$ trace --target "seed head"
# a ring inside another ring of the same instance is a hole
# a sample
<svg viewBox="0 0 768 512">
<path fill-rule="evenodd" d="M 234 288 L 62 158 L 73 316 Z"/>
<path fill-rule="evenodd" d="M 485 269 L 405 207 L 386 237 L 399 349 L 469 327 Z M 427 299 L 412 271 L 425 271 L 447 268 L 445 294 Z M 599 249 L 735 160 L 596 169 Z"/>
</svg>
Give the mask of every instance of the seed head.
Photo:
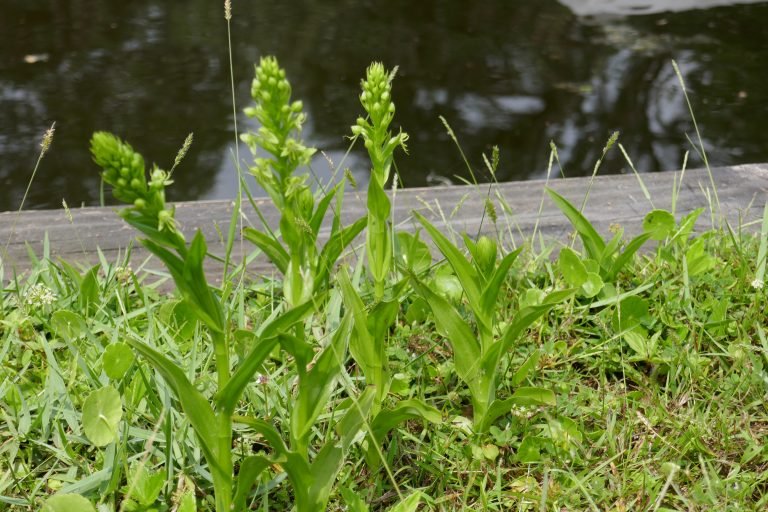
<svg viewBox="0 0 768 512">
<path fill-rule="evenodd" d="M 174 172 L 173 171 L 177 165 L 178 166 L 186 155 L 193 141 L 193 133 L 190 133 L 186 138 L 182 146 L 179 150 L 175 158 L 174 163 L 172 167 L 170 172 Z"/>
<path fill-rule="evenodd" d="M 53 140 L 55 129 L 55 121 L 51 126 L 45 133 L 42 139 L 41 144 L 41 152 L 40 157 L 42 158 L 48 150 Z"/>
<path fill-rule="evenodd" d="M 232 17 L 231 10 L 231 0 L 225 0 L 224 6 L 225 10 L 225 20 L 230 21 Z"/>
</svg>

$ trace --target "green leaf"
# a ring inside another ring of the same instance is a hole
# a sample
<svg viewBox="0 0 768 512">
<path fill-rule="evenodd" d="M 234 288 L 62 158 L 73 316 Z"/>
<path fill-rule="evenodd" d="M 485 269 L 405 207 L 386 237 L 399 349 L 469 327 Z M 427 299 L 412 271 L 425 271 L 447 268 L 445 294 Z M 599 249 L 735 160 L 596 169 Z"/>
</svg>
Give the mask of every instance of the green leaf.
<svg viewBox="0 0 768 512">
<path fill-rule="evenodd" d="M 197 512 L 197 505 L 195 495 L 193 489 L 182 494 L 178 501 L 178 505 L 175 512 Z M 237 511 L 237 508 L 232 509 Z"/>
<path fill-rule="evenodd" d="M 533 436 L 526 436 L 522 441 L 518 449 L 516 459 L 522 463 L 535 463 L 541 460 L 540 450 L 546 445 L 547 440 Z"/>
<path fill-rule="evenodd" d="M 255 345 L 251 351 L 240 364 L 235 372 L 224 387 L 218 391 L 216 398 L 217 406 L 226 414 L 231 415 L 240 399 L 245 388 L 252 380 L 255 373 L 261 369 L 264 361 L 270 354 L 278 341 L 277 336 L 265 339 L 263 338 L 255 342 Z"/>
<path fill-rule="evenodd" d="M 500 362 L 500 358 L 510 350 L 524 331 L 540 317 L 574 294 L 574 289 L 565 289 L 567 290 L 556 291 L 549 294 L 543 298 L 543 303 L 539 305 L 526 307 L 518 312 L 514 319 L 505 330 L 500 341 L 494 344 L 484 356 L 482 366 L 486 372 L 496 368 Z"/>
<path fill-rule="evenodd" d="M 310 227 L 316 238 L 322 225 L 323 220 L 329 207 L 331 202 L 344 183 L 339 183 L 328 191 L 319 201 L 317 201 L 315 209 L 309 222 Z"/>
<path fill-rule="evenodd" d="M 272 460 L 262 456 L 249 456 L 242 460 L 237 478 L 232 510 L 246 510 L 246 501 L 250 493 L 258 478 L 264 470 L 271 466 Z"/>
<path fill-rule="evenodd" d="M 199 320 L 199 318 L 194 309 L 186 300 L 172 300 L 163 303 L 160 308 L 158 315 L 161 319 L 169 328 L 172 335 L 178 340 L 187 340 L 191 339 Z"/>
<path fill-rule="evenodd" d="M 631 349 L 635 352 L 635 354 L 644 360 L 650 360 L 655 354 L 655 344 L 648 336 L 648 334 L 644 328 L 638 327 L 624 333 L 623 338 Z"/>
<path fill-rule="evenodd" d="M 554 392 L 550 389 L 535 387 L 521 387 L 516 389 L 512 395 L 508 400 L 517 405 L 522 406 L 540 406 L 556 406 L 556 398 Z"/>
<path fill-rule="evenodd" d="M 59 310 L 52 313 L 50 321 L 51 327 L 56 334 L 65 340 L 71 342 L 82 336 L 87 332 L 88 328 L 86 323 L 82 316 L 69 310 Z"/>
<path fill-rule="evenodd" d="M 442 414 L 435 408 L 426 404 L 422 401 L 414 399 L 399 401 L 393 409 L 385 409 L 379 412 L 371 423 L 371 433 L 379 445 L 390 430 L 396 426 L 411 419 L 421 419 L 436 424 L 442 423 Z"/>
<path fill-rule="evenodd" d="M 282 274 L 286 273 L 290 257 L 288 253 L 274 236 L 262 232 L 250 227 L 246 227 L 243 231 L 243 236 L 248 240 L 258 247 L 261 251 L 265 253 L 269 259 Z"/>
<path fill-rule="evenodd" d="M 184 260 L 169 251 L 151 240 L 142 240 L 142 244 L 165 264 L 173 279 L 179 291 L 188 302 L 200 319 L 211 329 L 219 333 L 223 332 L 224 318 L 223 310 L 218 300 L 208 285 L 203 268 L 203 264 L 206 253 L 206 245 L 202 234 L 198 231 L 188 251 Z"/>
<path fill-rule="evenodd" d="M 432 257 L 427 244 L 418 238 L 418 232 L 416 235 L 402 231 L 396 232 L 396 260 L 399 266 L 410 270 L 419 275 L 427 271 L 430 267 L 432 263 Z"/>
<path fill-rule="evenodd" d="M 376 179 L 372 179 L 369 183 L 367 199 L 368 215 L 368 228 L 366 234 L 366 243 L 369 268 L 375 282 L 382 284 L 391 269 L 392 247 L 392 241 L 388 222 L 391 208 L 390 200 Z"/>
<path fill-rule="evenodd" d="M 389 509 L 389 512 L 414 512 L 417 510 L 423 496 L 422 492 L 418 491 L 415 491 L 405 499 Z"/>
<path fill-rule="evenodd" d="M 99 267 L 98 265 L 90 269 L 85 275 L 80 285 L 80 293 L 78 297 L 78 303 L 80 306 L 82 311 L 89 313 L 99 302 L 99 288 L 97 274 Z"/>
<path fill-rule="evenodd" d="M 692 233 L 699 216 L 706 210 L 703 208 L 698 208 L 682 218 L 679 224 L 673 239 L 678 240 L 676 239 L 684 240 L 688 238 Z"/>
<path fill-rule="evenodd" d="M 329 440 L 318 453 L 311 467 L 311 472 L 314 482 L 310 490 L 310 494 L 315 504 L 315 510 L 325 510 L 329 496 L 338 473 L 342 466 L 346 452 L 351 444 L 362 430 L 376 395 L 376 390 L 369 386 L 358 398 L 356 403 L 352 403 L 343 417 L 337 424 L 335 428 L 339 441 Z"/>
<path fill-rule="evenodd" d="M 612 318 L 612 326 L 615 332 L 619 333 L 633 329 L 638 326 L 643 322 L 649 320 L 649 304 L 647 300 L 636 296 L 630 296 L 621 300 L 618 304 Z"/>
<path fill-rule="evenodd" d="M 586 281 L 581 285 L 581 291 L 582 295 L 588 298 L 595 297 L 602 290 L 604 285 L 603 281 L 600 276 L 596 273 L 592 272 L 588 272 Z"/>
<path fill-rule="evenodd" d="M 474 267 L 455 245 L 446 237 L 423 216 L 414 210 L 414 215 L 427 231 L 436 245 L 453 269 L 460 282 L 472 309 L 476 312 L 481 311 L 481 297 L 479 277 Z"/>
<path fill-rule="evenodd" d="M 280 314 L 263 325 L 258 331 L 258 335 L 263 338 L 271 338 L 289 332 L 294 325 L 302 321 L 310 314 L 314 311 L 318 304 L 322 303 L 326 293 L 321 293 L 298 305 Z"/>
<path fill-rule="evenodd" d="M 635 254 L 650 237 L 650 233 L 645 233 L 636 237 L 629 242 L 622 253 L 614 262 L 609 272 L 606 276 L 606 280 L 613 280 L 628 262 L 629 263 Z"/>
<path fill-rule="evenodd" d="M 349 347 L 351 354 L 362 370 L 369 384 L 377 384 L 377 375 L 383 371 L 384 357 L 383 340 L 375 338 L 368 329 L 368 318 L 362 300 L 353 286 L 345 270 L 341 270 L 337 277 L 342 293 L 346 308 L 351 312 L 353 319 L 353 332 L 350 338 Z"/>
<path fill-rule="evenodd" d="M 94 446 L 100 447 L 108 444 L 116 438 L 119 423 L 122 417 L 122 401 L 119 392 L 111 386 L 107 386 L 91 393 L 86 399 L 83 405 L 82 421 L 84 433 Z"/>
<path fill-rule="evenodd" d="M 124 486 L 122 490 L 126 494 L 125 498 L 131 498 L 144 508 L 148 507 L 156 502 L 165 483 L 165 474 L 161 472 L 150 472 L 144 463 L 137 463 L 132 467 L 128 485 Z"/>
<path fill-rule="evenodd" d="M 346 352 L 346 345 L 349 334 L 350 324 L 350 316 L 346 315 L 342 321 L 339 327 L 334 334 L 330 344 L 324 348 L 313 367 L 308 371 L 301 369 L 299 373 L 299 391 L 291 411 L 290 422 L 290 430 L 292 441 L 292 448 L 300 453 L 306 454 L 310 434 L 317 418 L 325 408 L 343 363 Z"/>
<path fill-rule="evenodd" d="M 369 512 L 369 507 L 359 495 L 350 489 L 343 486 L 340 490 L 342 496 L 345 509 L 350 512 Z"/>
<path fill-rule="evenodd" d="M 274 457 L 269 459 L 271 464 L 280 464 L 288 475 L 294 491 L 294 496 L 297 510 L 302 512 L 306 510 L 322 510 L 323 507 L 313 509 L 314 502 L 310 497 L 310 490 L 314 481 L 312 470 L 307 461 L 297 453 L 288 449 L 282 439 L 279 432 L 270 424 L 262 420 L 249 417 L 245 422 L 248 426 L 263 437 L 275 453 Z"/>
<path fill-rule="evenodd" d="M 556 401 L 554 393 L 550 390 L 542 388 L 528 387 L 521 387 L 516 390 L 511 397 L 504 400 L 494 400 L 484 415 L 480 420 L 475 427 L 475 432 L 484 432 L 488 430 L 496 419 L 508 413 L 516 406 L 526 406 L 555 405 Z"/>
<path fill-rule="evenodd" d="M 531 370 L 532 370 L 536 367 L 541 356 L 541 352 L 538 348 L 534 350 L 513 375 L 510 383 L 514 386 L 520 385 L 527 377 Z"/>
<path fill-rule="evenodd" d="M 522 246 L 516 250 L 508 254 L 503 258 L 483 289 L 481 297 L 481 306 L 483 321 L 487 326 L 491 326 L 493 322 L 493 318 L 499 294 L 501 290 L 512 265 L 522 251 Z"/>
<path fill-rule="evenodd" d="M 220 459 L 217 441 L 217 419 L 210 405 L 200 392 L 190 383 L 182 369 L 158 351 L 139 340 L 128 338 L 127 342 L 145 358 L 162 376 L 175 395 L 194 430 L 198 436 L 203 453 L 210 464 L 214 465 Z M 224 473 L 228 472 L 228 468 L 219 468 Z M 231 470 L 229 474 L 227 478 L 231 478 Z"/>
<path fill-rule="evenodd" d="M 453 350 L 453 359 L 457 374 L 468 386 L 472 398 L 475 417 L 482 417 L 488 405 L 492 400 L 495 392 L 496 365 L 489 367 L 481 367 L 481 359 L 482 353 L 480 344 L 472 329 L 447 300 L 433 292 L 417 279 L 412 273 L 410 277 L 414 288 L 427 302 L 432 310 L 437 330 L 440 334 L 448 339 Z"/>
<path fill-rule="evenodd" d="M 455 304 L 462 302 L 463 290 L 461 283 L 455 274 L 440 270 L 445 269 L 449 269 L 449 267 L 441 267 L 433 277 L 430 283 L 430 288 L 446 299 Z"/>
<path fill-rule="evenodd" d="M 580 236 L 587 252 L 591 259 L 600 260 L 605 248 L 605 242 L 588 220 L 584 217 L 582 213 L 563 197 L 550 188 L 545 189 L 553 201 L 569 220 Z"/>
<path fill-rule="evenodd" d="M 103 368 L 108 377 L 113 380 L 117 380 L 122 378 L 134 362 L 135 357 L 129 345 L 125 343 L 112 343 L 106 347 L 105 351 L 102 357 Z"/>
<path fill-rule="evenodd" d="M 579 255 L 569 248 L 565 246 L 560 252 L 558 260 L 558 266 L 567 284 L 571 287 L 577 288 L 582 286 L 588 279 L 588 273 L 586 268 Z"/>
<path fill-rule="evenodd" d="M 41 508 L 41 512 L 96 512 L 95 507 L 85 498 L 78 494 L 61 494 L 50 497 L 46 500 Z"/>
<path fill-rule="evenodd" d="M 702 274 L 709 271 L 716 266 L 717 260 L 706 252 L 705 247 L 705 240 L 702 238 L 698 238 L 689 248 L 686 252 L 686 258 L 688 274 L 691 277 Z"/>
<path fill-rule="evenodd" d="M 649 235 L 651 239 L 659 241 L 663 240 L 669 236 L 675 228 L 675 218 L 671 213 L 665 210 L 656 209 L 648 213 L 643 220 L 643 231 Z"/>
<path fill-rule="evenodd" d="M 333 267 L 337 262 L 341 254 L 344 250 L 362 231 L 367 225 L 368 221 L 367 217 L 362 217 L 350 225 L 338 231 L 334 232 L 324 246 L 320 253 L 318 260 L 317 269 L 316 290 L 318 290 L 318 286 L 325 283 Z"/>
<path fill-rule="evenodd" d="M 411 277 L 414 289 L 426 300 L 433 312 L 438 332 L 449 340 L 453 348 L 455 365 L 460 378 L 469 384 L 473 383 L 479 371 L 480 349 L 479 343 L 470 326 L 462 318 L 452 305 L 445 299 L 432 291 L 422 283 L 413 275 Z"/>
</svg>

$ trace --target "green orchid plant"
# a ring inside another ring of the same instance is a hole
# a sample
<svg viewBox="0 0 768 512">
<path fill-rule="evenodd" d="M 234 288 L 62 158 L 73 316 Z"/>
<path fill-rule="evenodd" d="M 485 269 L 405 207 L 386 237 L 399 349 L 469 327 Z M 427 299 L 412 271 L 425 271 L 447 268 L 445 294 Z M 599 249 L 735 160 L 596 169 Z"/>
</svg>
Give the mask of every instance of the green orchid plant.
<svg viewBox="0 0 768 512">
<path fill-rule="evenodd" d="M 119 213 L 125 220 L 148 237 L 140 242 L 164 263 L 170 273 L 179 292 L 196 317 L 207 329 L 213 348 L 218 390 L 211 397 L 204 396 L 188 378 L 189 372 L 180 364 L 165 356 L 160 347 L 154 347 L 144 340 L 128 338 L 126 342 L 144 358 L 167 382 L 196 434 L 213 481 L 216 512 L 240 510 L 260 471 L 242 471 L 235 477 L 232 447 L 234 415 L 242 395 L 265 360 L 282 340 L 292 351 L 295 346 L 285 335 L 315 310 L 315 301 L 309 300 L 295 307 L 288 307 L 260 328 L 251 345 L 251 350 L 238 360 L 233 371 L 231 356 L 231 335 L 224 305 L 215 290 L 208 284 L 203 266 L 207 253 L 206 242 L 199 230 L 189 245 L 174 221 L 174 210 L 165 203 L 165 187 L 170 183 L 169 174 L 155 167 L 150 182 L 146 181 L 143 158 L 126 143 L 106 132 L 96 132 L 91 141 L 91 149 L 95 162 L 102 167 L 102 178 L 112 186 L 115 197 L 131 204 Z M 241 460 L 241 467 L 259 467 L 261 458 Z M 341 354 L 345 348 L 334 345 L 335 354 Z M 314 421 L 316 415 L 309 415 L 307 421 Z M 302 429 L 308 430 L 307 426 L 298 421 Z M 326 402 L 315 401 L 322 407 Z M 310 507 L 299 510 L 318 510 Z"/>
<path fill-rule="evenodd" d="M 377 300 L 384 297 L 386 280 L 393 267 L 392 227 L 390 221 L 391 203 L 384 189 L 390 175 L 395 149 L 400 148 L 407 152 L 408 134 L 401 131 L 393 136 L 389 129 L 395 113 L 395 106 L 391 97 L 391 84 L 396 72 L 396 68 L 391 72 L 387 72 L 382 63 L 374 63 L 367 69 L 366 77 L 361 83 L 360 101 L 367 114 L 367 118 L 359 117 L 351 129 L 354 137 L 362 137 L 372 165 L 367 197 L 368 223 L 366 238 L 367 257 Z"/>
<path fill-rule="evenodd" d="M 298 137 L 306 119 L 301 101 L 291 101 L 292 90 L 285 73 L 275 57 L 263 57 L 256 68 L 251 90 L 254 105 L 244 110 L 248 116 L 256 119 L 261 125 L 256 133 L 248 133 L 241 136 L 255 156 L 254 164 L 250 169 L 258 184 L 266 191 L 281 215 L 279 227 L 282 240 L 265 225 L 266 232 L 247 227 L 244 231 L 245 237 L 261 249 L 284 276 L 284 297 L 291 306 L 303 303 L 315 292 L 327 288 L 332 267 L 348 244 L 365 228 L 366 219 L 362 218 L 346 227 L 341 226 L 339 214 L 341 210 L 344 182 L 333 187 L 325 194 L 316 198 L 307 182 L 307 174 L 297 175 L 297 169 L 308 166 L 316 149 L 306 147 Z M 323 220 L 335 196 L 337 200 L 329 239 L 322 249 L 318 251 L 318 239 Z"/>
<path fill-rule="evenodd" d="M 474 317 L 475 327 L 459 313 L 451 302 L 425 285 L 414 272 L 410 272 L 411 281 L 416 291 L 427 303 L 433 312 L 437 330 L 451 342 L 455 367 L 458 375 L 467 385 L 473 405 L 473 425 L 476 432 L 486 432 L 497 418 L 509 412 L 513 406 L 554 405 L 555 399 L 554 393 L 548 389 L 520 386 L 537 363 L 540 355 L 536 350 L 513 375 L 512 384 L 518 387 L 508 399 L 496 399 L 502 360 L 515 347 L 519 339 L 536 320 L 573 294 L 573 290 L 554 291 L 545 296 L 536 304 L 526 306 L 513 313 L 512 319 L 504 329 L 500 328 L 496 313 L 496 304 L 512 265 L 522 249 L 510 252 L 497 264 L 497 243 L 490 238 L 482 237 L 475 243 L 464 234 L 465 243 L 471 255 L 471 261 L 444 235 L 420 213 L 414 212 L 416 218 L 426 230 L 457 276 Z"/>
</svg>

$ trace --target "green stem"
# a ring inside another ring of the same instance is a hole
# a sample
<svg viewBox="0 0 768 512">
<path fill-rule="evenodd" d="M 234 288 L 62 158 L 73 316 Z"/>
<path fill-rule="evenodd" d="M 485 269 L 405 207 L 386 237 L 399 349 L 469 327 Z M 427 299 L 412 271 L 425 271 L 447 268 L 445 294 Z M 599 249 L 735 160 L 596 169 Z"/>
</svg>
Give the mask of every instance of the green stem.
<svg viewBox="0 0 768 512">
<path fill-rule="evenodd" d="M 216 512 L 230 512 L 232 508 L 233 474 L 232 451 L 232 417 L 224 413 L 219 413 L 217 416 L 218 438 L 217 455 L 217 461 L 209 461 L 214 486 L 215 504 L 215 508 Z"/>
</svg>

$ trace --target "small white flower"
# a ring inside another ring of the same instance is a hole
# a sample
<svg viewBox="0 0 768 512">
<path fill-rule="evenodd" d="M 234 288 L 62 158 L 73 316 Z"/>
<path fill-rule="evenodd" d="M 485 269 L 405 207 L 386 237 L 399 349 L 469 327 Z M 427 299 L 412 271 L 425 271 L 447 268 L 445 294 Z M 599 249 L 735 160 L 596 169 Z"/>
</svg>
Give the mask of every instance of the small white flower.
<svg viewBox="0 0 768 512">
<path fill-rule="evenodd" d="M 52 304 L 57 298 L 54 292 L 49 288 L 40 284 L 34 284 L 28 291 L 25 300 L 27 305 L 35 307 L 40 307 Z"/>
<path fill-rule="evenodd" d="M 122 284 L 126 284 L 131 281 L 133 272 L 131 266 L 122 267 L 124 266 L 119 266 L 115 268 L 115 276 L 118 282 Z"/>
<path fill-rule="evenodd" d="M 262 374 L 258 374 L 256 380 L 257 384 L 263 386 L 267 384 L 269 380 L 267 376 Z"/>
<path fill-rule="evenodd" d="M 762 290 L 764 287 L 764 282 L 763 280 L 759 278 L 755 278 L 751 283 L 751 285 L 754 289 L 758 290 Z"/>
</svg>

